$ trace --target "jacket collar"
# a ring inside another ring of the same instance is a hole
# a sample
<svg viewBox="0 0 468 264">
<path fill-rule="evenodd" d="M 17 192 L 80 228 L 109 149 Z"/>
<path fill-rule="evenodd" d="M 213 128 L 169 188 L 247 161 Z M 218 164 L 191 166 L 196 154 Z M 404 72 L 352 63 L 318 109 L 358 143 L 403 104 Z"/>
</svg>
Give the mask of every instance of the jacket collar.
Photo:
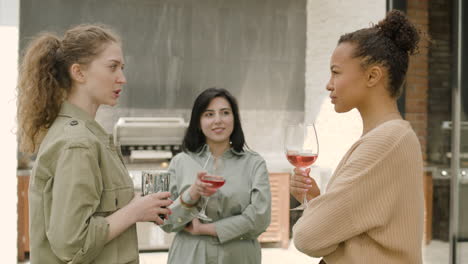
<svg viewBox="0 0 468 264">
<path fill-rule="evenodd" d="M 222 154 L 223 159 L 224 158 L 229 158 L 235 156 L 241 156 L 245 155 L 245 151 L 241 152 L 239 152 L 235 150 L 232 147 L 228 149 Z M 204 144 L 196 154 L 202 157 L 206 156 L 211 155 L 211 152 L 208 145 L 206 144 Z"/>
<path fill-rule="evenodd" d="M 100 141 L 106 145 L 113 145 L 112 141 L 112 136 L 107 133 L 94 119 L 94 118 L 85 111 L 79 107 L 67 101 L 64 101 L 61 106 L 61 111 L 60 109 L 59 116 L 68 117 L 72 119 L 77 119 L 83 121 L 85 125 Z"/>
<path fill-rule="evenodd" d="M 94 120 L 91 115 L 90 115 L 85 111 L 81 108 L 67 101 L 64 101 L 61 106 L 60 113 L 59 111 L 59 116 L 63 116 L 78 119 L 84 121 L 94 121 Z"/>
</svg>

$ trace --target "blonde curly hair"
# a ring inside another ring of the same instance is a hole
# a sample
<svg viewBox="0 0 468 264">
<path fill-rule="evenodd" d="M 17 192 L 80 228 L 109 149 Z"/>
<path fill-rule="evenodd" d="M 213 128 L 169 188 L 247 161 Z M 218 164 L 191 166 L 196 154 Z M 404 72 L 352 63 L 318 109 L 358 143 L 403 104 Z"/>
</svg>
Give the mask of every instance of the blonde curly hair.
<svg viewBox="0 0 468 264">
<path fill-rule="evenodd" d="M 120 38 L 110 29 L 105 25 L 77 25 L 66 31 L 62 39 L 51 33 L 41 33 L 31 41 L 25 52 L 20 65 L 17 91 L 18 101 L 17 113 L 18 123 L 18 138 L 21 151 L 28 153 L 36 152 L 46 133 L 58 115 L 61 106 L 73 84 L 69 71 L 70 67 L 74 64 L 87 65 L 103 51 L 106 45 L 113 42 L 120 43 Z"/>
</svg>

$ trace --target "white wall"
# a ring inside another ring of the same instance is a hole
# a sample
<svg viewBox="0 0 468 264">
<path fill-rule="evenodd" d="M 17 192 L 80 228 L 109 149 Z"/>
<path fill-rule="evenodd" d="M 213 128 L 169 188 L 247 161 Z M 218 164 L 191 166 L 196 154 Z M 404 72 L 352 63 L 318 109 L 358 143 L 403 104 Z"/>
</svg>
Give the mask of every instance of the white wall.
<svg viewBox="0 0 468 264">
<path fill-rule="evenodd" d="M 19 11 L 19 0 L 0 0 L 0 34 L 1 38 L 0 47 L 0 75 L 2 80 L 0 102 L 0 115 L 1 129 L 0 131 L 1 161 L 2 174 L 0 198 L 1 217 L 0 226 L 1 258 L 1 263 L 16 263 L 17 251 L 17 212 L 16 208 L 17 200 L 17 187 L 16 172 L 17 163 L 16 156 L 16 137 L 14 133 L 16 129 L 15 118 L 16 106 L 15 91 L 17 76 L 18 39 Z"/>
<path fill-rule="evenodd" d="M 319 134 L 320 152 L 316 165 L 320 167 L 334 171 L 341 158 L 352 144 L 359 138 L 362 132 L 361 118 L 356 110 L 342 114 L 336 114 L 329 98 L 329 94 L 325 87 L 330 76 L 329 61 L 340 35 L 365 27 L 380 20 L 385 16 L 386 6 L 386 0 L 309 0 L 307 8 L 307 40 L 306 63 L 306 77 L 305 122 L 315 122 Z"/>
</svg>

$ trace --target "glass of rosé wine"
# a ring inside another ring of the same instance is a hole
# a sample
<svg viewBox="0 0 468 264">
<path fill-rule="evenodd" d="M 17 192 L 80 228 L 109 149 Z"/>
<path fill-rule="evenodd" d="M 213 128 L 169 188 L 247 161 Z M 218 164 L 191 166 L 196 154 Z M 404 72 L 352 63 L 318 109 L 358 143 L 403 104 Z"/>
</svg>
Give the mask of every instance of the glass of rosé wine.
<svg viewBox="0 0 468 264">
<path fill-rule="evenodd" d="M 224 167 L 223 160 L 220 158 L 214 158 L 213 165 L 212 169 L 208 171 L 208 174 L 204 175 L 201 179 L 202 182 L 212 184 L 212 188 L 216 188 L 217 189 L 222 187 L 225 183 L 225 179 L 220 175 L 222 175 L 222 171 Z M 202 208 L 196 217 L 206 222 L 211 222 L 212 220 L 211 218 L 206 215 L 206 208 L 208 203 L 211 196 L 207 196 L 205 202 L 202 207 Z"/>
<path fill-rule="evenodd" d="M 319 152 L 319 146 L 318 139 L 315 127 L 313 124 L 304 124 L 300 124 L 292 125 L 287 126 L 285 133 L 285 138 L 284 147 L 287 160 L 295 167 L 305 170 L 306 168 L 310 166 L 317 160 Z M 301 205 L 290 210 L 304 210 L 307 206 L 306 192 L 303 196 L 303 201 Z"/>
</svg>

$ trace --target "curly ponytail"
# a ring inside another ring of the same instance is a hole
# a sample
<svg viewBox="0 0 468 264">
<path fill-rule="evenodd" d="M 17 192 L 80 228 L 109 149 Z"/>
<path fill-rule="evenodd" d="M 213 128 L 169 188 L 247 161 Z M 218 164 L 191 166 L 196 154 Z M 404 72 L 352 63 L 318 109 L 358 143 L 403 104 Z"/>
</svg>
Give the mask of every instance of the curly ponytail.
<svg viewBox="0 0 468 264">
<path fill-rule="evenodd" d="M 18 107 L 17 113 L 19 133 L 20 151 L 31 153 L 36 152 L 45 134 L 58 115 L 61 106 L 72 86 L 72 80 L 68 71 L 73 63 L 87 65 L 104 50 L 104 44 L 120 41 L 116 34 L 104 26 L 100 25 L 79 25 L 67 31 L 61 41 L 56 35 L 49 33 L 42 33 L 33 40 L 26 49 L 19 68 L 18 93 Z"/>
<path fill-rule="evenodd" d="M 60 46 L 60 41 L 57 36 L 47 33 L 40 36 L 31 43 L 27 49 L 20 67 L 18 87 L 18 116 L 20 139 L 22 150 L 26 152 L 34 152 L 38 144 L 42 139 L 46 130 L 57 116 L 64 98 L 64 91 L 61 87 L 56 77 L 58 72 L 57 67 L 56 53 Z"/>
</svg>

